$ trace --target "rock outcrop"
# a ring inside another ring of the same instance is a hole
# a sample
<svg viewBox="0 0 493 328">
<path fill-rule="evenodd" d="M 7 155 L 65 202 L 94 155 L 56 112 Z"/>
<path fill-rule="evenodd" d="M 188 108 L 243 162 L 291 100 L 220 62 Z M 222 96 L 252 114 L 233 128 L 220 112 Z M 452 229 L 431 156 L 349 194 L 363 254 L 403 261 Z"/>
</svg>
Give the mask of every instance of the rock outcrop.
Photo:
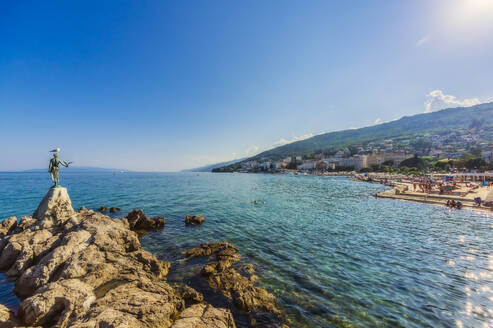
<svg viewBox="0 0 493 328">
<path fill-rule="evenodd" d="M 141 210 L 134 210 L 124 219 L 113 219 L 101 213 L 82 208 L 76 213 L 73 209 L 65 188 L 51 188 L 32 217 L 22 217 L 19 223 L 14 217 L 4 220 L 0 225 L 0 269 L 15 279 L 15 292 L 22 300 L 16 315 L 0 305 L 0 327 L 22 327 L 27 326 L 88 328 L 103 327 L 149 327 L 200 328 L 205 327 L 236 328 L 234 317 L 230 309 L 216 307 L 206 303 L 201 293 L 186 285 L 169 285 L 166 280 L 170 266 L 169 262 L 161 261 L 141 247 L 137 232 L 164 227 L 164 218 L 147 218 Z M 202 274 L 211 288 L 232 300 L 231 307 L 249 313 L 253 322 L 258 313 L 267 313 L 277 316 L 274 297 L 265 290 L 253 286 L 254 279 L 241 273 L 232 267 L 241 259 L 237 249 L 231 244 L 224 242 L 203 245 L 185 252 L 187 259 L 196 257 L 215 256 L 215 261 L 208 264 L 202 269 Z"/>
<path fill-rule="evenodd" d="M 183 252 L 187 260 L 198 257 L 214 257 L 214 260 L 203 267 L 200 274 L 205 278 L 209 286 L 214 290 L 220 293 L 231 300 L 236 308 L 251 314 L 251 321 L 256 321 L 256 316 L 270 317 L 270 321 L 274 322 L 279 322 L 279 318 L 280 312 L 276 305 L 275 296 L 263 289 L 253 286 L 256 279 L 254 272 L 254 267 L 250 264 L 245 264 L 237 269 L 232 266 L 240 260 L 240 255 L 237 249 L 231 244 L 227 242 L 219 242 L 213 243 L 203 244 L 197 247 Z M 240 274 L 238 271 L 243 271 L 245 275 Z"/>
<path fill-rule="evenodd" d="M 206 304 L 196 304 L 184 310 L 180 315 L 177 321 L 173 324 L 172 328 L 221 328 L 236 327 L 231 313 L 225 309 L 218 309 Z"/>
<path fill-rule="evenodd" d="M 17 224 L 17 218 L 14 216 L 7 218 L 4 221 L 0 222 L 0 237 L 3 237 L 7 235 L 13 231 L 16 228 Z"/>
<path fill-rule="evenodd" d="M 156 230 L 164 227 L 165 223 L 165 217 L 159 217 L 149 218 L 144 214 L 142 210 L 136 209 L 129 213 L 126 217 L 128 221 L 131 230 L 139 231 Z"/>
<path fill-rule="evenodd" d="M 52 187 L 45 196 L 34 213 L 33 218 L 37 220 L 39 227 L 43 229 L 48 229 L 61 224 L 68 219 L 75 213 L 72 207 L 70 198 L 66 188 L 60 187 Z"/>
<path fill-rule="evenodd" d="M 205 220 L 206 219 L 202 216 L 196 215 L 191 215 L 187 214 L 185 218 L 185 224 L 188 225 L 198 225 L 202 224 Z"/>
</svg>

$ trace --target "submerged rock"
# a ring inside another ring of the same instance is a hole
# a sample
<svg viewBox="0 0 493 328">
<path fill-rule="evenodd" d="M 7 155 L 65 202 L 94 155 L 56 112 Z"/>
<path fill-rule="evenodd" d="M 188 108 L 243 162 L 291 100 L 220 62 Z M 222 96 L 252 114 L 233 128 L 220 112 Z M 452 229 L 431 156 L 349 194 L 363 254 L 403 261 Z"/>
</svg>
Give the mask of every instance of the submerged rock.
<svg viewBox="0 0 493 328">
<path fill-rule="evenodd" d="M 231 266 L 240 260 L 240 255 L 237 249 L 231 244 L 227 242 L 217 242 L 215 243 L 203 244 L 195 248 L 183 252 L 187 260 L 197 257 L 215 257 L 215 261 L 209 263 L 204 266 L 201 271 L 201 275 L 205 278 L 209 286 L 214 290 L 220 293 L 231 300 L 236 308 L 251 314 L 251 320 L 256 321 L 257 316 L 268 317 L 273 322 L 279 321 L 280 312 L 276 305 L 276 301 L 275 296 L 263 289 L 254 286 L 255 279 L 253 266 L 250 264 L 243 264 L 239 270 L 247 273 L 244 276 Z"/>
<path fill-rule="evenodd" d="M 185 221 L 186 225 L 198 225 L 202 224 L 205 220 L 206 219 L 202 216 L 196 215 L 191 215 L 187 214 L 185 218 Z"/>
<path fill-rule="evenodd" d="M 102 206 L 97 210 L 100 212 L 107 212 L 107 210 L 108 210 L 106 206 Z"/>
<path fill-rule="evenodd" d="M 110 213 L 115 213 L 120 211 L 120 208 L 116 207 L 111 207 L 109 210 Z"/>
</svg>

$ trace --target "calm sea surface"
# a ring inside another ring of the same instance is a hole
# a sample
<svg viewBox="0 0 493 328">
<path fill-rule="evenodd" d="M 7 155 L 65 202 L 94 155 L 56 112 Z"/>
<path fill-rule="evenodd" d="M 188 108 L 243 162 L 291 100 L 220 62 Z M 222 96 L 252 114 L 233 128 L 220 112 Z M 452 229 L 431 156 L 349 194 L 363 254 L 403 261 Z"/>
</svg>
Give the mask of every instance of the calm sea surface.
<svg viewBox="0 0 493 328">
<path fill-rule="evenodd" d="M 180 250 L 205 242 L 228 240 L 238 247 L 244 259 L 258 267 L 259 285 L 277 295 L 281 307 L 292 327 L 493 327 L 493 216 L 465 210 L 457 211 L 430 205 L 374 198 L 372 194 L 386 187 L 338 178 L 276 175 L 189 173 L 177 174 L 155 173 L 77 173 L 62 169 L 61 183 L 68 188 L 74 207 L 98 208 L 102 205 L 121 207 L 123 215 L 135 208 L 141 208 L 149 215 L 163 215 L 167 217 L 166 227 L 161 231 L 149 233 L 142 238 L 142 245 L 162 259 L 174 263 L 169 279 L 179 281 L 187 274 L 178 262 Z M 48 173 L 0 173 L 0 217 L 30 215 L 50 186 Z M 0 303 L 15 307 L 18 301 L 11 293 L 12 285 L 4 275 L 0 275 Z M 186 213 L 205 215 L 206 221 L 201 227 L 184 227 L 183 217 Z"/>
</svg>

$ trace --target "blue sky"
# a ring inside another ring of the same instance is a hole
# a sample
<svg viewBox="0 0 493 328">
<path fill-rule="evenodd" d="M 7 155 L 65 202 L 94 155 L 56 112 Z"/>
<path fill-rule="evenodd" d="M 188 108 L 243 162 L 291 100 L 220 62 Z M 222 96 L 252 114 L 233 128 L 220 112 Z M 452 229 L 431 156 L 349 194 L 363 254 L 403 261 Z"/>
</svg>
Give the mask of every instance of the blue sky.
<svg viewBox="0 0 493 328">
<path fill-rule="evenodd" d="M 323 132 L 370 125 L 404 116 L 456 105 L 466 105 L 493 100 L 493 0 L 396 1 L 280 1 L 5 1 L 0 4 L 0 170 L 18 170 L 46 166 L 50 149 L 60 146 L 62 159 L 73 160 L 74 164 L 151 171 L 173 171 L 245 156 L 287 142 Z"/>
</svg>

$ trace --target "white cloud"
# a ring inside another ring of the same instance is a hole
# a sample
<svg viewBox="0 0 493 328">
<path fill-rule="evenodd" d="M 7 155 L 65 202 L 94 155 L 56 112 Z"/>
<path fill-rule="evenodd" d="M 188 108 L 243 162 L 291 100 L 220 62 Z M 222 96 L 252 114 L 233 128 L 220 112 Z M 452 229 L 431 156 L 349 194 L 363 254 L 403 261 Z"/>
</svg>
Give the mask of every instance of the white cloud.
<svg viewBox="0 0 493 328">
<path fill-rule="evenodd" d="M 257 154 L 259 150 L 259 147 L 255 145 L 252 145 L 245 150 L 243 154 L 246 157 L 253 156 Z"/>
<path fill-rule="evenodd" d="M 429 34 L 427 35 L 426 35 L 419 40 L 417 41 L 416 46 L 416 47 L 420 47 L 424 45 L 426 43 L 430 41 L 431 37 Z"/>
<path fill-rule="evenodd" d="M 382 123 L 382 119 L 381 118 L 377 118 L 374 123 L 377 124 L 378 124 Z"/>
<path fill-rule="evenodd" d="M 272 147 L 276 147 L 288 144 L 310 138 L 314 136 L 313 133 L 309 133 L 304 135 L 296 137 L 296 136 L 290 139 L 286 139 L 282 138 L 276 142 L 274 143 Z"/>
<path fill-rule="evenodd" d="M 442 90 L 434 90 L 429 93 L 426 97 L 425 106 L 425 113 L 429 113 L 437 110 L 452 107 L 459 107 L 463 106 L 464 107 L 472 106 L 482 103 L 478 98 L 469 98 L 462 100 L 457 99 L 454 95 L 448 95 L 444 94 Z"/>
</svg>

